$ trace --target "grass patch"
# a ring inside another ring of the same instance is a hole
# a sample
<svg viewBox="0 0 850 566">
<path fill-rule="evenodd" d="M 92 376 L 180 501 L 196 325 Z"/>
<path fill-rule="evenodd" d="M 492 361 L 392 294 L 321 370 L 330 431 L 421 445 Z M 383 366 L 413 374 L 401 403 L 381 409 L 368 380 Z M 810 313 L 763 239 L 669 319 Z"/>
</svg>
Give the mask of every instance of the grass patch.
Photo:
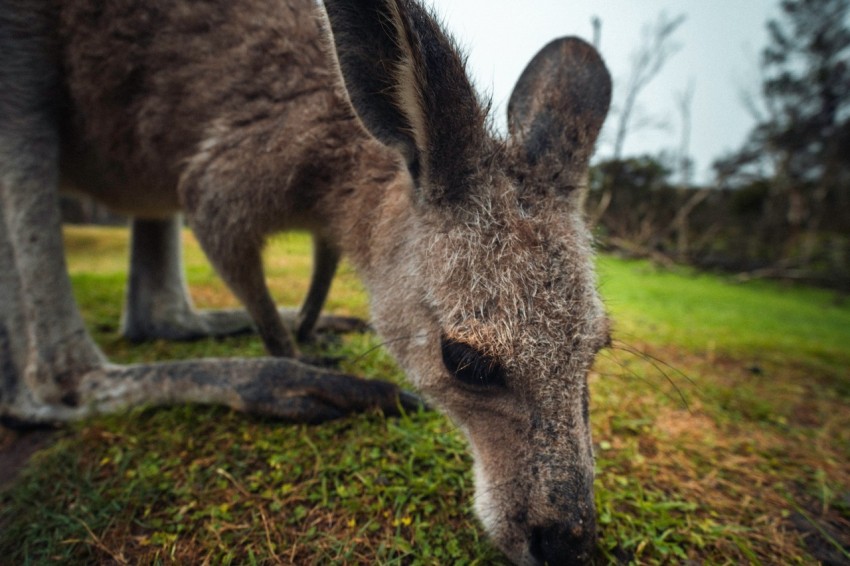
<svg viewBox="0 0 850 566">
<path fill-rule="evenodd" d="M 850 391 L 846 369 L 850 363 L 850 308 L 821 291 L 761 283 L 735 284 L 727 280 L 685 271 L 660 271 L 648 264 L 603 257 L 599 263 L 601 288 L 616 323 L 616 347 L 602 353 L 591 376 L 592 416 L 597 457 L 596 493 L 601 535 L 598 552 L 608 562 L 651 564 L 694 562 L 716 564 L 846 562 L 850 533 Z M 437 413 L 420 413 L 393 420 L 368 414 L 316 427 L 290 426 L 209 407 L 173 407 L 89 420 L 63 430 L 59 442 L 37 454 L 18 480 L 0 495 L 0 553 L 8 563 L 94 563 L 501 564 L 502 558 L 483 537 L 471 511 L 472 481 L 465 443 L 453 426 Z M 261 356 L 260 340 L 249 336 L 180 344 L 160 342 L 132 346 L 117 336 L 126 265 L 126 230 L 74 227 L 65 232 L 74 288 L 92 333 L 113 361 L 128 362 L 208 356 Z M 286 235 L 270 243 L 266 267 L 274 296 L 282 303 L 297 304 L 305 292 L 310 268 L 310 242 L 302 235 Z M 323 348 L 322 353 L 345 357 L 345 371 L 401 381 L 400 372 L 372 334 L 354 334 Z M 186 234 L 186 261 L 193 299 L 201 308 L 237 305 Z M 352 270 L 345 265 L 330 294 L 331 311 L 365 316 L 367 301 Z"/>
<path fill-rule="evenodd" d="M 726 356 L 779 365 L 804 366 L 837 378 L 845 377 L 850 360 L 850 302 L 838 299 L 834 292 L 762 281 L 737 284 L 727 278 L 696 272 L 688 268 L 670 270 L 658 268 L 646 261 L 624 261 L 603 255 L 599 261 L 600 287 L 617 324 L 617 334 L 622 339 L 673 345 L 686 348 L 709 359 Z"/>
<path fill-rule="evenodd" d="M 5 528 L 0 541 L 15 544 L 15 563 L 26 560 L 89 563 L 111 560 L 121 563 L 223 563 L 280 562 L 301 564 L 370 563 L 402 564 L 426 552 L 432 563 L 452 563 L 475 556 L 478 563 L 489 563 L 499 557 L 480 541 L 467 504 L 471 495 L 464 444 L 448 432 L 446 423 L 425 414 L 390 421 L 371 414 L 319 427 L 285 426 L 214 408 L 182 408 L 159 411 L 134 411 L 130 415 L 100 419 L 81 425 L 55 446 L 39 455 L 33 470 L 21 479 L 7 502 L 24 513 Z M 45 471 L 54 469 L 49 485 L 44 485 Z"/>
</svg>

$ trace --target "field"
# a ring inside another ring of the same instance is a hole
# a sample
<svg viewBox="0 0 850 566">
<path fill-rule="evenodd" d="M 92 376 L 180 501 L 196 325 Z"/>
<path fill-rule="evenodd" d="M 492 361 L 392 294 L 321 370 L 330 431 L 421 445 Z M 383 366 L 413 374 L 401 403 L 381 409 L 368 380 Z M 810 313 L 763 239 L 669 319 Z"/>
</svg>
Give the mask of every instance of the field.
<svg viewBox="0 0 850 566">
<path fill-rule="evenodd" d="M 601 354 L 591 376 L 592 419 L 597 460 L 596 494 L 600 528 L 599 563 L 850 564 L 850 303 L 828 292 L 761 282 L 739 284 L 727 279 L 603 256 L 598 261 L 600 288 L 616 325 L 614 346 Z M 0 562 L 12 564 L 72 563 L 163 564 L 500 564 L 504 561 L 483 536 L 471 510 L 472 484 L 469 458 L 461 435 L 438 413 L 421 412 L 391 419 L 375 413 L 318 426 L 292 426 L 211 407 L 178 407 L 166 409 L 136 409 L 126 414 L 90 420 L 57 432 L 0 494 Z M 127 232 L 122 229 L 67 227 L 66 240 L 74 288 L 90 329 L 110 358 L 121 363 L 198 356 L 262 356 L 260 341 L 252 336 L 178 344 L 162 342 L 131 345 L 117 335 L 125 277 Z M 298 304 L 306 290 L 310 254 L 308 238 L 289 234 L 270 244 L 266 260 L 272 291 L 281 304 Z M 373 334 L 355 334 L 321 344 L 315 352 L 344 358 L 340 369 L 365 376 L 404 379 Z M 199 307 L 237 306 L 186 233 L 186 259 L 193 298 Z M 345 266 L 336 280 L 328 306 L 329 311 L 366 317 L 367 300 L 352 270 Z M 0 431 L 0 448 L 15 440 L 17 432 Z"/>
</svg>

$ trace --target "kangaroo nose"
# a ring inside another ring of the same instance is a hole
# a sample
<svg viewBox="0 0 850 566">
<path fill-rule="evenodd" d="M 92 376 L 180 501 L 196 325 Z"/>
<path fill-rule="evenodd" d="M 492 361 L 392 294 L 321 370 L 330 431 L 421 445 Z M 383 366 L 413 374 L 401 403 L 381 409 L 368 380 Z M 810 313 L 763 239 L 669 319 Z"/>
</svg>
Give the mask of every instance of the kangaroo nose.
<svg viewBox="0 0 850 566">
<path fill-rule="evenodd" d="M 596 541 L 595 529 L 579 524 L 553 524 L 533 528 L 531 533 L 530 552 L 540 566 L 560 566 L 583 565 L 591 563 Z"/>
</svg>

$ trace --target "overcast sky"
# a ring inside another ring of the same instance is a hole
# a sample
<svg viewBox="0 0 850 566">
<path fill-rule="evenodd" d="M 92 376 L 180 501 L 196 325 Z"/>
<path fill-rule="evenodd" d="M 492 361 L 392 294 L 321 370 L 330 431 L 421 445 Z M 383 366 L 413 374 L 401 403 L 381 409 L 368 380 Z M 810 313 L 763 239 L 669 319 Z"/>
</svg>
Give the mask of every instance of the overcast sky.
<svg viewBox="0 0 850 566">
<path fill-rule="evenodd" d="M 625 154 L 653 153 L 679 147 L 681 127 L 676 107 L 676 95 L 686 90 L 690 81 L 694 83 L 690 152 L 695 160 L 699 179 L 706 180 L 711 162 L 725 152 L 739 147 L 753 123 L 741 100 L 741 90 L 758 91 L 758 64 L 760 52 L 767 39 L 765 22 L 779 14 L 778 0 L 426 0 L 442 16 L 448 28 L 468 53 L 470 70 L 479 89 L 492 94 L 500 122 L 513 86 L 526 64 L 540 48 L 552 39 L 566 35 L 577 35 L 590 41 L 593 33 L 591 18 L 597 15 L 602 21 L 601 50 L 615 81 L 614 103 L 619 100 L 617 86 L 625 84 L 630 68 L 630 56 L 640 42 L 642 28 L 664 11 L 671 17 L 684 13 L 688 18 L 675 35 L 682 47 L 641 97 L 640 102 L 644 113 L 670 122 L 668 131 L 636 131 L 627 138 Z M 605 134 L 596 156 L 603 157 L 611 154 L 611 134 Z"/>
</svg>

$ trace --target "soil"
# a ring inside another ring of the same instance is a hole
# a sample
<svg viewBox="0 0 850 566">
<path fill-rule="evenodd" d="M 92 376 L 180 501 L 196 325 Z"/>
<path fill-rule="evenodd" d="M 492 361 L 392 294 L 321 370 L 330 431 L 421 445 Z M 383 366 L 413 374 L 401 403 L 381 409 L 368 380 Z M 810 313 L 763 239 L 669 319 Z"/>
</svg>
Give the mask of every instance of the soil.
<svg viewBox="0 0 850 566">
<path fill-rule="evenodd" d="M 833 510 L 829 511 L 826 517 L 814 517 L 818 510 L 809 508 L 805 516 L 798 512 L 792 513 L 790 520 L 793 527 L 801 534 L 808 551 L 824 566 L 847 566 L 850 562 L 848 555 L 850 551 L 850 522 Z"/>
<path fill-rule="evenodd" d="M 50 445 L 58 438 L 58 431 L 44 428 L 30 429 L 17 430 L 0 424 L 0 491 L 12 484 L 28 461 L 37 451 Z"/>
</svg>

